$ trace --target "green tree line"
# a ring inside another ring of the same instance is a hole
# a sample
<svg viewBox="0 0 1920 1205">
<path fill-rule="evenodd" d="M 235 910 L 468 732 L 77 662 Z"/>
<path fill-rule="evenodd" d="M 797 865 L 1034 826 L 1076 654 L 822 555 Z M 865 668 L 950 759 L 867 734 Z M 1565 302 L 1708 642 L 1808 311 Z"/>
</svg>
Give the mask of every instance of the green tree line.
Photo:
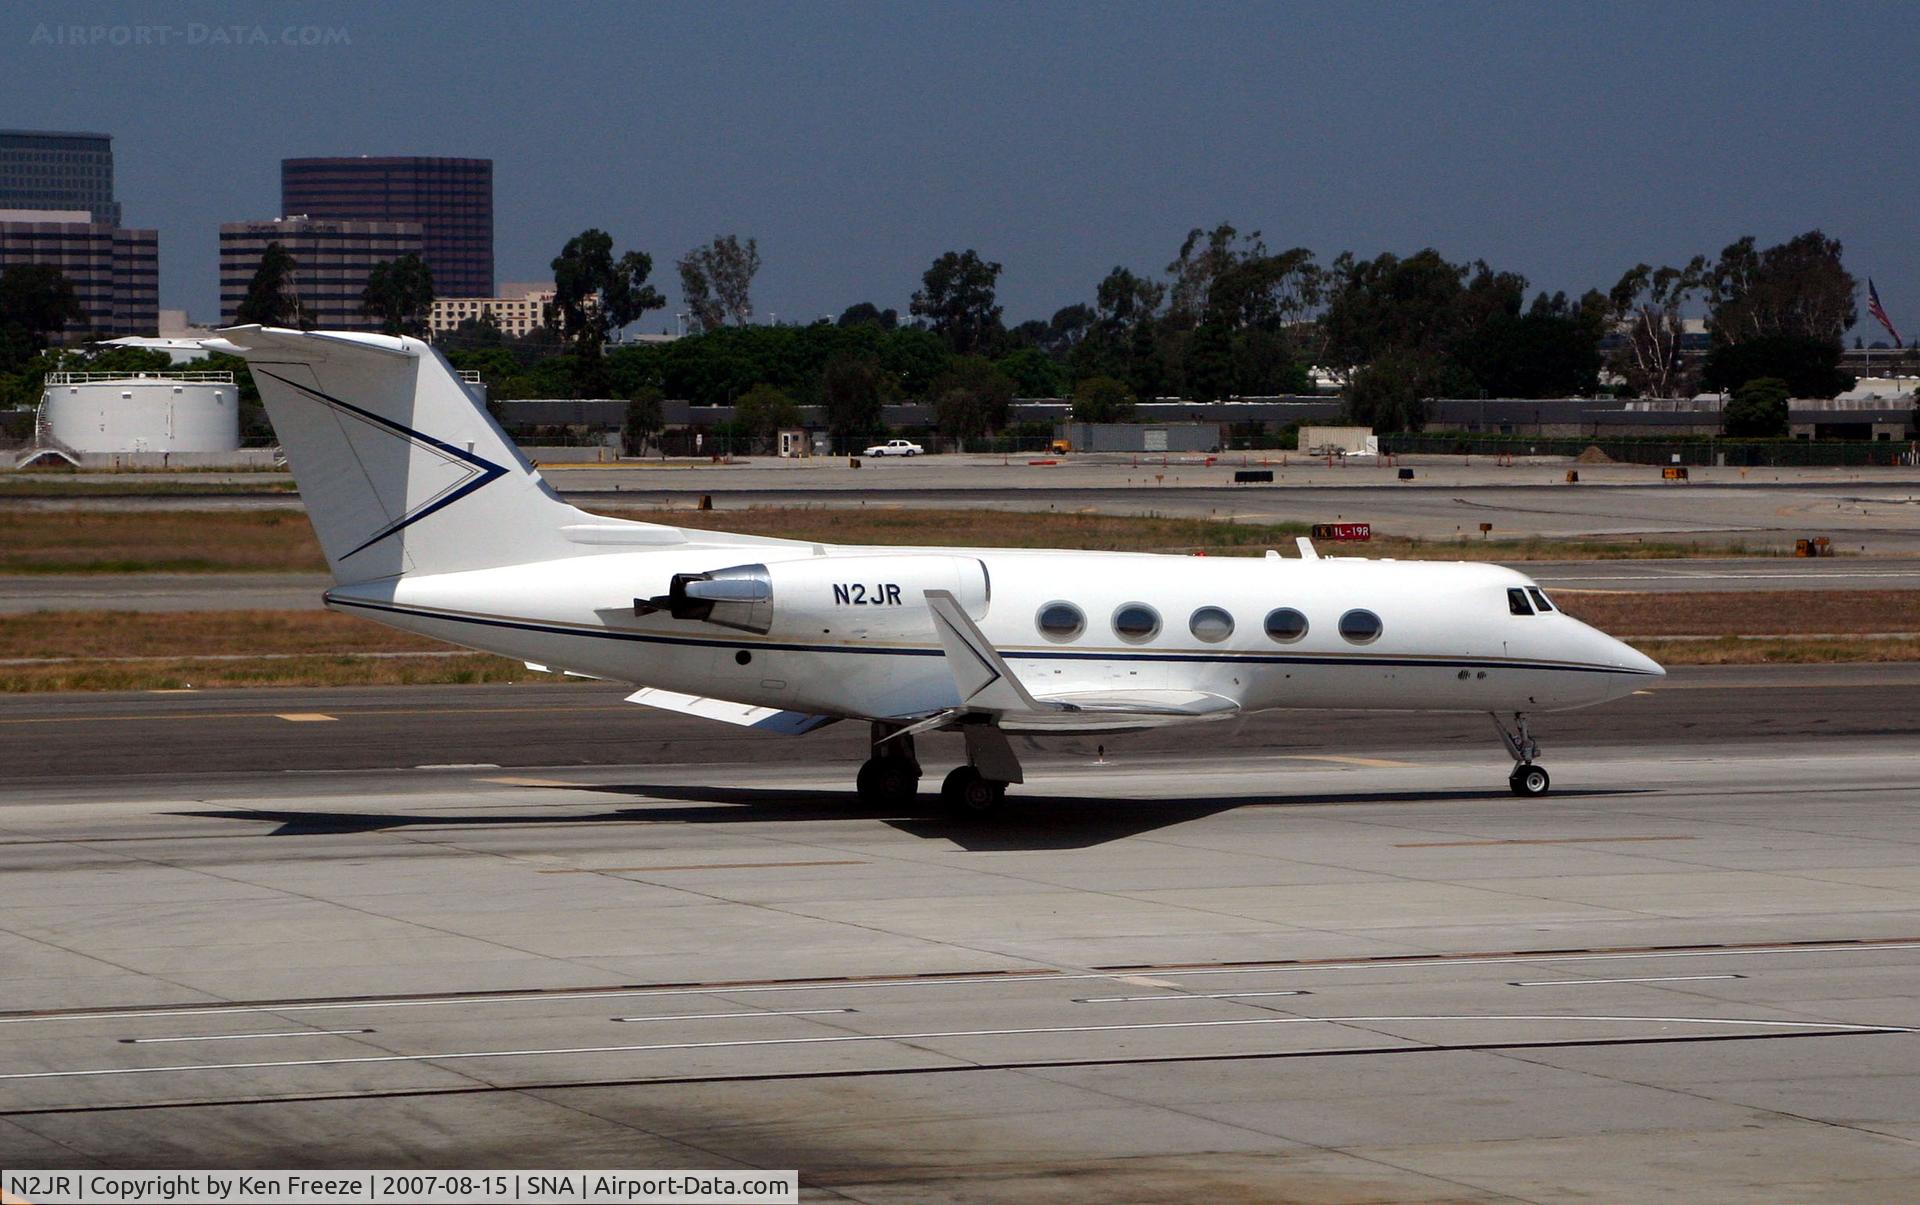
<svg viewBox="0 0 1920 1205">
<path fill-rule="evenodd" d="M 1140 398 L 1175 397 L 1201 401 L 1310 391 L 1310 366 L 1335 374 L 1349 419 L 1386 431 L 1421 428 L 1431 398 L 1596 396 L 1605 389 L 1622 396 L 1682 397 L 1704 388 L 1735 394 L 1753 382 L 1783 382 L 1790 396 L 1831 396 L 1853 384 L 1838 368 L 1843 334 L 1855 321 L 1858 283 L 1842 264 L 1842 245 L 1816 229 L 1769 248 L 1749 236 L 1678 266 L 1633 265 L 1610 287 L 1572 295 L 1531 291 L 1526 277 L 1482 262 L 1454 263 L 1430 247 L 1405 256 L 1340 254 L 1325 262 L 1306 247 L 1272 248 L 1261 233 L 1224 224 L 1191 230 L 1158 272 L 1116 266 L 1092 286 L 1088 299 L 1010 326 L 997 296 L 1003 267 L 972 248 L 941 253 L 926 269 L 905 316 L 864 301 L 810 325 L 753 325 L 752 283 L 762 263 L 757 240 L 722 234 L 675 260 L 690 327 L 684 339 L 620 343 L 621 332 L 667 304 L 652 282 L 654 258 L 592 228 L 570 239 L 551 263 L 557 293 L 543 328 L 511 339 L 485 314 L 437 340 L 458 367 L 480 370 L 494 398 L 602 397 L 742 404 L 760 426 L 810 403 L 824 406 L 835 435 L 877 434 L 887 402 L 927 402 L 942 432 L 966 437 L 1001 430 L 1013 396 L 1072 397 L 1079 418 L 1126 417 Z M 0 387 L 39 355 L 52 334 L 83 317 L 58 272 L 30 267 L 0 274 Z M 435 293 L 431 274 L 415 255 L 377 266 L 363 297 L 363 313 L 383 331 L 422 334 Z M 299 326 L 307 322 L 291 284 L 294 260 L 278 245 L 269 247 L 241 305 L 240 320 Z M 1688 354 L 1689 322 L 1705 322 L 1706 356 Z M 1741 412 L 1768 416 L 1780 408 L 1765 404 Z"/>
<path fill-rule="evenodd" d="M 1000 429 L 1011 396 L 1071 397 L 1082 417 L 1126 416 L 1140 398 L 1205 400 L 1309 392 L 1314 365 L 1336 375 L 1349 417 L 1382 430 L 1419 429 L 1434 397 L 1687 396 L 1704 388 L 1732 393 L 1752 381 L 1785 381 L 1792 396 L 1832 396 L 1853 383 L 1838 367 L 1843 332 L 1855 321 L 1857 281 L 1843 266 L 1841 244 L 1816 230 L 1765 249 L 1749 236 L 1678 267 L 1634 264 L 1612 286 L 1575 296 L 1532 290 L 1525 276 L 1478 261 L 1456 264 L 1432 249 L 1364 258 L 1345 252 L 1324 263 L 1309 248 L 1271 248 L 1261 233 L 1222 225 L 1192 230 L 1158 273 L 1117 266 L 1092 286 L 1090 300 L 1062 307 L 1049 317 L 1008 325 L 997 293 L 1003 266 L 970 249 L 946 252 L 929 264 L 906 316 L 863 302 L 807 326 L 751 326 L 750 286 L 760 261 L 757 243 L 726 235 L 678 260 L 693 333 L 671 343 L 608 344 L 609 331 L 589 331 L 563 296 L 551 331 L 511 341 L 474 323 L 442 342 L 461 366 L 482 370 L 498 396 L 634 396 L 643 389 L 701 404 L 732 404 L 764 386 L 791 403 L 826 405 L 836 434 L 877 432 L 879 405 L 908 399 L 933 405 L 940 430 L 961 436 Z M 652 260 L 629 252 L 612 272 L 611 241 L 594 230 L 593 287 L 576 294 L 608 319 L 637 318 L 665 303 L 645 282 Z M 1705 323 L 1707 354 L 1689 355 L 1689 319 Z M 579 251 L 575 239 L 554 265 L 564 276 Z"/>
</svg>

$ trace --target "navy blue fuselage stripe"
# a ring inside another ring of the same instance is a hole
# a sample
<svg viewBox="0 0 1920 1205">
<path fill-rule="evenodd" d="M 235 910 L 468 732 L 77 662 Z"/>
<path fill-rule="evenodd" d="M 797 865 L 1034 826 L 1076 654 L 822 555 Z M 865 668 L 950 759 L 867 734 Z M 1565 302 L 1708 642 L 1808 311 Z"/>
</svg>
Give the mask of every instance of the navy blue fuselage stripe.
<svg viewBox="0 0 1920 1205">
<path fill-rule="evenodd" d="M 262 374 L 318 400 L 465 462 L 479 470 L 479 474 L 451 493 L 412 515 L 405 515 L 340 556 L 343 561 L 379 541 L 421 520 L 492 482 L 508 471 L 505 467 L 433 437 L 274 373 L 259 369 Z"/>
<path fill-rule="evenodd" d="M 1115 660 L 1184 663 L 1327 665 L 1462 669 L 1497 669 L 1645 675 L 1645 671 L 1598 665 L 1503 661 L 1496 659 L 1315 655 L 1193 653 L 1010 651 L 999 650 L 1005 660 Z M 480 617 L 339 597 L 325 595 L 329 604 L 481 626 L 549 634 L 662 645 L 884 656 L 943 657 L 943 648 L 868 647 L 686 637 L 574 627 L 530 621 Z"/>
</svg>

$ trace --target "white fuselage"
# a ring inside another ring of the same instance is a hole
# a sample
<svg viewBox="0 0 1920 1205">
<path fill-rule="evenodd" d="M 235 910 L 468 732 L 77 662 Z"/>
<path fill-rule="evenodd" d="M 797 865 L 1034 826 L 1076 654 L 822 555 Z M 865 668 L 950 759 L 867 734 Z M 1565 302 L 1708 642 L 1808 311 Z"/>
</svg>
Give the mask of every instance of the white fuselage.
<svg viewBox="0 0 1920 1205">
<path fill-rule="evenodd" d="M 1526 712 L 1583 707 L 1630 693 L 1663 671 L 1642 653 L 1558 611 L 1514 614 L 1508 592 L 1533 585 L 1524 575 L 1494 565 L 1349 559 L 1222 558 L 1070 551 L 862 548 L 797 544 L 727 547 L 690 544 L 338 587 L 327 594 L 331 606 L 444 640 L 563 670 L 696 696 L 829 716 L 890 720 L 927 715 L 959 701 L 927 608 L 925 590 L 950 590 L 1027 689 L 1037 696 L 1106 691 L 1198 691 L 1232 700 L 1243 711 L 1289 708 Z M 673 577 L 746 565 L 765 566 L 772 597 L 739 627 L 636 607 L 634 602 L 666 595 Z M 1077 635 L 1043 633 L 1038 615 L 1052 603 L 1069 603 L 1085 620 Z M 1158 616 L 1158 630 L 1127 640 L 1115 626 L 1118 610 L 1142 603 Z M 1267 617 L 1282 607 L 1306 617 L 1306 632 L 1288 640 L 1269 635 Z M 1378 636 L 1359 642 L 1341 633 L 1341 617 L 1355 610 L 1378 616 Z"/>
</svg>

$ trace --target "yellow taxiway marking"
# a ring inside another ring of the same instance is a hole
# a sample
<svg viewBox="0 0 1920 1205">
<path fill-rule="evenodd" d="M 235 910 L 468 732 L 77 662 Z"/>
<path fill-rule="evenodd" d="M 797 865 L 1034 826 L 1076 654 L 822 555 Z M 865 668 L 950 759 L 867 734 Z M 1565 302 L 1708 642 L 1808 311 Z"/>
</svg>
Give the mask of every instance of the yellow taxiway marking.
<svg viewBox="0 0 1920 1205">
<path fill-rule="evenodd" d="M 1637 835 L 1631 836 L 1516 839 L 1484 839 L 1407 843 L 1396 844 L 1394 848 L 1433 848 L 1520 845 L 1545 845 L 1595 843 L 1619 843 L 1681 841 L 1696 839 L 1688 835 Z"/>
<path fill-rule="evenodd" d="M 275 718 L 290 722 L 335 722 L 337 717 L 325 713 L 307 712 L 305 713 L 276 713 Z"/>
<path fill-rule="evenodd" d="M 527 777 L 512 777 L 488 777 L 478 780 L 485 783 L 512 786 L 541 787 L 584 787 L 590 785 L 581 783 L 550 779 Z"/>
</svg>

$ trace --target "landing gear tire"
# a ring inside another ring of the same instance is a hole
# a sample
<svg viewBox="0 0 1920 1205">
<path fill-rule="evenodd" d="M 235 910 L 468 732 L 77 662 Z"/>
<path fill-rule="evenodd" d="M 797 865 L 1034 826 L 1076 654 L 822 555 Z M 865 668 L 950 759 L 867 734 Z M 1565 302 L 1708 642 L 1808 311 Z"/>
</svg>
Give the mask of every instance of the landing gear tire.
<svg viewBox="0 0 1920 1205">
<path fill-rule="evenodd" d="M 1532 798 L 1545 795 L 1550 787 L 1550 778 L 1545 769 L 1535 764 L 1534 760 L 1539 754 L 1538 743 L 1532 738 L 1526 714 L 1515 712 L 1511 729 L 1496 713 L 1492 718 L 1505 746 L 1516 763 L 1509 777 L 1509 789 L 1517 796 Z"/>
<path fill-rule="evenodd" d="M 1549 774 L 1543 767 L 1532 764 L 1522 764 L 1515 767 L 1509 778 L 1509 787 L 1515 795 L 1528 798 L 1543 796 L 1549 791 L 1551 783 Z"/>
<path fill-rule="evenodd" d="M 901 759 L 871 759 L 864 763 L 858 772 L 856 780 L 856 792 L 861 802 L 874 806 L 900 807 L 910 805 L 917 795 L 920 775 L 914 765 Z"/>
<path fill-rule="evenodd" d="M 941 796 L 946 808 L 955 815 L 970 817 L 982 816 L 997 812 L 1004 803 L 1007 783 L 985 779 L 973 766 L 961 766 L 949 773 L 942 785 Z"/>
</svg>

